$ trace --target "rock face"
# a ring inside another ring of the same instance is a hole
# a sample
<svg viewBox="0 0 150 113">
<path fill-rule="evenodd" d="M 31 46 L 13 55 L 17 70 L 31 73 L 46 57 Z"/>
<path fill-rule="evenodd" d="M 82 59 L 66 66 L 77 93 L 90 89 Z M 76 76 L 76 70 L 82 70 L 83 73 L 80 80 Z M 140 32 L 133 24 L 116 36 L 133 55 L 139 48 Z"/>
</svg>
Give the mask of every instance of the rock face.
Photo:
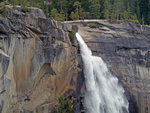
<svg viewBox="0 0 150 113">
<path fill-rule="evenodd" d="M 70 33 L 72 30 L 72 26 L 67 24 L 46 19 L 45 16 L 43 18 L 44 13 L 34 8 L 30 8 L 31 13 L 24 13 L 18 10 L 21 7 L 13 7 L 13 8 L 15 10 L 9 12 L 7 18 L 4 18 L 1 14 L 0 19 L 0 113 L 47 113 L 52 112 L 52 108 L 57 104 L 57 98 L 65 93 L 69 91 L 76 92 L 78 72 L 79 72 L 78 65 L 77 47 L 71 43 L 70 38 Z M 36 12 L 36 15 L 33 15 L 32 12 Z M 10 6 L 7 7 L 12 8 Z"/>
<path fill-rule="evenodd" d="M 16 6 L 18 7 L 6 6 L 14 10 L 8 12 L 7 19 L 0 15 L 0 113 L 51 113 L 57 104 L 57 100 L 60 95 L 75 95 L 83 103 L 76 102 L 74 106 L 76 113 L 79 113 L 79 109 L 84 111 L 83 98 L 85 97 L 81 94 L 84 92 L 84 80 L 82 70 L 82 61 L 80 57 L 76 40 L 72 40 L 72 31 L 79 31 L 79 33 L 84 39 L 95 55 L 101 56 L 107 64 L 111 72 L 118 77 L 126 91 L 126 93 L 130 103 L 130 113 L 150 113 L 150 31 L 150 27 L 146 27 L 130 23 L 131 22 L 123 22 L 111 23 L 107 21 L 97 20 L 84 21 L 88 24 L 93 23 L 99 24 L 101 27 L 92 29 L 88 27 L 83 27 L 83 21 L 64 22 L 59 22 L 47 19 L 44 14 L 40 9 L 33 8 L 29 8 L 29 12 L 23 13 L 20 6 Z"/>
<path fill-rule="evenodd" d="M 92 51 L 94 55 L 100 56 L 106 62 L 108 67 L 113 74 L 117 76 L 125 89 L 130 103 L 130 113 L 150 113 L 150 27 L 142 26 L 128 22 L 119 22 L 111 23 L 107 21 L 101 20 L 87 20 L 83 21 L 79 21 L 69 22 L 66 23 L 74 24 L 79 26 L 79 33 L 84 39 Z M 88 25 L 92 23 L 99 25 L 101 27 L 93 29 L 88 27 L 84 27 L 82 26 L 86 23 Z"/>
</svg>

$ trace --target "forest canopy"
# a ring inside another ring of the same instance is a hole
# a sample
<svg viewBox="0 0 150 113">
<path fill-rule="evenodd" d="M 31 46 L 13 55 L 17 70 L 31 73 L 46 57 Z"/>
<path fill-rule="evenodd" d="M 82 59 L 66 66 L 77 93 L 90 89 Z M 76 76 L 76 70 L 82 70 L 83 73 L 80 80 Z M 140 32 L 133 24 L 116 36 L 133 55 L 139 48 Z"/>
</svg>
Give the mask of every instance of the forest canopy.
<svg viewBox="0 0 150 113">
<path fill-rule="evenodd" d="M 102 19 L 115 20 L 119 20 L 132 21 L 138 23 L 150 25 L 150 0 L 0 0 L 0 2 L 5 2 L 12 5 L 20 5 L 23 7 L 36 7 L 40 8 L 45 12 L 46 16 L 52 19 L 64 21 L 62 20 L 69 20 L 88 19 Z"/>
</svg>

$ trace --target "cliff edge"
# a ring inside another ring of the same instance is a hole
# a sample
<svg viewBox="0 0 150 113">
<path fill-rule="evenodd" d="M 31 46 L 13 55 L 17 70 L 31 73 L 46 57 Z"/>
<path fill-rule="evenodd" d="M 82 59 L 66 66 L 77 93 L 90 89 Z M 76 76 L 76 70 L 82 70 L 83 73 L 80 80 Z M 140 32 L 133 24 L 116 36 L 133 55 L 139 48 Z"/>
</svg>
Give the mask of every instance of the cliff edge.
<svg viewBox="0 0 150 113">
<path fill-rule="evenodd" d="M 10 9 L 7 13 L 7 15 L 0 15 L 0 112 L 3 113 L 46 113 L 53 112 L 53 110 L 58 104 L 58 97 L 62 95 L 72 95 L 76 98 L 75 101 L 74 110 L 79 113 L 82 108 L 84 109 L 80 100 L 84 98 L 83 93 L 84 95 L 84 80 L 82 70 L 82 62 L 76 39 L 74 38 L 74 34 L 77 30 L 94 54 L 101 57 L 106 63 L 109 69 L 114 75 L 118 77 L 126 91 L 126 94 L 130 103 L 130 113 L 150 113 L 150 31 L 150 27 L 131 23 L 132 22 L 125 22 L 119 21 L 114 23 L 104 20 L 90 20 L 80 21 L 60 22 L 47 19 L 42 11 L 36 8 L 29 8 L 27 12 L 22 11 L 21 7 L 17 6 L 14 7 L 10 6 L 6 6 Z M 96 23 L 96 27 L 89 26 Z"/>
<path fill-rule="evenodd" d="M 150 113 L 150 27 L 148 26 L 143 26 L 129 22 L 119 21 L 115 22 L 111 22 L 106 20 L 80 20 L 82 21 L 77 21 L 67 22 L 65 23 L 69 23 L 72 25 L 78 25 L 78 31 L 81 36 L 82 36 L 89 47 L 92 51 L 94 55 L 102 57 L 102 58 L 106 63 L 109 69 L 114 75 L 118 77 L 119 80 L 122 84 L 126 91 L 126 94 L 128 98 L 130 104 L 129 105 L 130 113 Z"/>
<path fill-rule="evenodd" d="M 44 14 L 40 9 L 29 7 L 27 12 L 22 12 L 21 7 L 17 6 L 13 7 L 11 6 L 7 6 L 8 9 L 12 9 L 7 12 L 7 18 L 3 15 L 0 16 L 0 113 L 32 113 L 34 112 L 39 113 L 43 112 L 44 113 L 52 112 L 53 108 L 58 105 L 58 100 L 59 96 L 66 94 L 71 94 L 76 92 L 77 86 L 77 81 L 78 73 L 80 69 L 78 69 L 77 47 L 71 42 L 70 36 L 73 29 L 71 25 L 47 19 Z"/>
</svg>

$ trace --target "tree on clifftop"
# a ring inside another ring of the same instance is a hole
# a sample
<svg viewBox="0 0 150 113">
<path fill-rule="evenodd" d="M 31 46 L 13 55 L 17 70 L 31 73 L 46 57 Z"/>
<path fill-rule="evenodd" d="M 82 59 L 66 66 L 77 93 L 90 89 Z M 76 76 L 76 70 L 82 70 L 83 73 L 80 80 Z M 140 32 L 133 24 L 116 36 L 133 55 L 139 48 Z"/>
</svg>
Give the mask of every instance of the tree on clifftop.
<svg viewBox="0 0 150 113">
<path fill-rule="evenodd" d="M 89 0 L 89 6 L 90 18 L 95 19 L 99 19 L 100 17 L 100 1 L 98 0 Z"/>
</svg>

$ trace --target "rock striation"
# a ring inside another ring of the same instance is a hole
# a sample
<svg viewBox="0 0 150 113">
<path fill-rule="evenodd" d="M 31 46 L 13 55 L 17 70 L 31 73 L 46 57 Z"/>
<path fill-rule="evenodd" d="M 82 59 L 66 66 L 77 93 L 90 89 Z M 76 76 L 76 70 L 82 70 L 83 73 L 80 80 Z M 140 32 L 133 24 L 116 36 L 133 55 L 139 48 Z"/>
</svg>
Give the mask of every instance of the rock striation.
<svg viewBox="0 0 150 113">
<path fill-rule="evenodd" d="M 46 19 L 44 13 L 39 9 L 33 8 L 29 8 L 29 12 L 23 13 L 18 5 L 18 7 L 6 6 L 11 9 L 8 13 L 7 18 L 0 16 L 0 113 L 47 113 L 52 112 L 53 108 L 57 105 L 57 100 L 59 96 L 71 91 L 75 94 L 77 87 L 77 79 L 79 70 L 78 65 L 77 46 L 70 41 L 70 34 L 72 30 L 72 26 L 68 24 L 64 24 L 53 20 Z"/>
<path fill-rule="evenodd" d="M 150 27 L 138 25 L 130 22 L 125 22 L 121 21 L 115 22 L 111 22 L 104 20 L 86 20 L 82 21 L 78 21 L 66 22 L 74 25 L 78 25 L 79 34 L 83 37 L 87 44 L 89 46 L 95 56 L 96 55 L 102 57 L 105 62 L 106 62 L 109 69 L 113 74 L 119 78 L 119 80 L 122 84 L 126 91 L 127 96 L 130 103 L 130 113 L 150 113 Z M 87 27 L 91 24 L 95 24 L 100 27 L 96 28 L 93 28 Z"/>
<path fill-rule="evenodd" d="M 13 6 L 6 6 L 11 9 L 8 13 L 7 17 L 0 15 L 0 113 L 52 113 L 58 103 L 58 97 L 61 95 L 71 95 L 75 96 L 77 101 L 75 101 L 74 109 L 76 113 L 84 112 L 84 91 L 85 89 L 82 68 L 82 62 L 76 39 L 72 38 L 72 33 L 78 31 L 79 33 L 84 39 L 94 54 L 102 57 L 107 64 L 109 69 L 114 75 L 118 77 L 120 82 L 126 90 L 126 94 L 130 103 L 130 113 L 150 113 L 150 31 L 150 27 L 146 26 L 143 26 L 127 22 L 118 21 L 113 23 L 105 20 L 88 20 L 80 21 L 60 22 L 47 19 L 44 14 L 40 9 L 30 7 L 27 12 L 23 12 L 20 6 L 11 7 Z M 89 25 L 94 23 L 100 26 L 97 28 L 90 28 Z M 85 22 L 87 26 L 84 26 Z"/>
</svg>

